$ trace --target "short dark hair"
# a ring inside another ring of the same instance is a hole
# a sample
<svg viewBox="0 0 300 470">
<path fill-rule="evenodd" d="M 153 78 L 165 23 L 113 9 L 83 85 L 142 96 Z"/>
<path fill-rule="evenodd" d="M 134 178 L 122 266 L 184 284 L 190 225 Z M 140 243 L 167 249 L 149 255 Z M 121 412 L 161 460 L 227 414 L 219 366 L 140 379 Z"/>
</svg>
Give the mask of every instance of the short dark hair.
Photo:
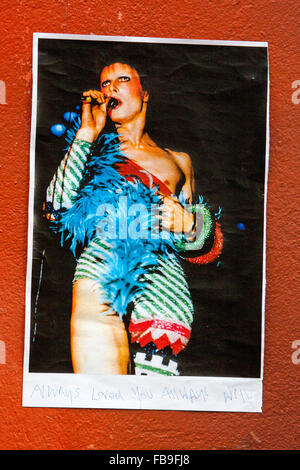
<svg viewBox="0 0 300 470">
<path fill-rule="evenodd" d="M 126 43 L 126 50 L 122 44 L 116 44 L 115 50 L 111 53 L 108 51 L 101 51 L 98 56 L 96 60 L 96 67 L 97 73 L 101 73 L 104 67 L 117 63 L 125 64 L 136 70 L 139 76 L 142 86 L 143 90 L 151 93 L 151 88 L 148 58 L 147 58 L 146 54 L 137 53 L 135 49 L 128 50 L 128 43 Z"/>
</svg>

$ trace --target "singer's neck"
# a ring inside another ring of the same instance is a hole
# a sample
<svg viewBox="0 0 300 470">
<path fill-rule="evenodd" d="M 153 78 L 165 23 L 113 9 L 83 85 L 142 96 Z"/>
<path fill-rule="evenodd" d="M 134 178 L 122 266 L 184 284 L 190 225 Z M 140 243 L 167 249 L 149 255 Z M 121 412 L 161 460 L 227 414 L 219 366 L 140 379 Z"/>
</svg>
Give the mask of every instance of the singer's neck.
<svg viewBox="0 0 300 470">
<path fill-rule="evenodd" d="M 117 133 L 119 134 L 121 142 L 128 142 L 133 148 L 138 149 L 150 144 L 150 140 L 152 142 L 147 132 L 145 132 L 145 120 L 144 116 L 140 114 L 134 119 L 126 123 L 118 124 L 116 126 Z"/>
</svg>

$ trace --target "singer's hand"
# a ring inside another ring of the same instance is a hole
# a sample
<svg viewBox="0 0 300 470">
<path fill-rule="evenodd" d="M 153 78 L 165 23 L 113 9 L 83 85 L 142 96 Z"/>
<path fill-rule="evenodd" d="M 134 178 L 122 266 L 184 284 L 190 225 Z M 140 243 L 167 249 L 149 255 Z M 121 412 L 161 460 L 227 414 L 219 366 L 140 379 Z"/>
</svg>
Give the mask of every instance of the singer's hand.
<svg viewBox="0 0 300 470">
<path fill-rule="evenodd" d="M 191 233 L 194 223 L 194 215 L 189 212 L 181 205 L 179 201 L 170 196 L 163 196 L 163 203 L 161 207 L 161 214 L 156 217 L 161 221 L 163 227 L 168 230 L 177 233 Z"/>
<path fill-rule="evenodd" d="M 108 97 L 107 97 L 101 92 L 97 90 L 90 90 L 83 92 L 83 97 L 88 98 L 82 102 L 82 109 L 81 126 L 76 135 L 76 138 L 90 142 L 94 142 L 104 127 L 106 122 Z M 90 102 L 92 98 L 94 101 Z"/>
</svg>

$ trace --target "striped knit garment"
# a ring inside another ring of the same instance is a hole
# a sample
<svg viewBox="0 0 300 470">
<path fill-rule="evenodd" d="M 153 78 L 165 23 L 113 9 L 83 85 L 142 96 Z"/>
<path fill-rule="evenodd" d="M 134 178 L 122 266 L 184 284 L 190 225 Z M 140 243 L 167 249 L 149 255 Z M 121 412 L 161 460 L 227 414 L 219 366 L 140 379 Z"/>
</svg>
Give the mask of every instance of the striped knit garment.
<svg viewBox="0 0 300 470">
<path fill-rule="evenodd" d="M 150 343 L 154 343 L 159 351 L 169 345 L 175 355 L 186 346 L 190 337 L 193 318 L 193 305 L 184 272 L 176 254 L 172 253 L 165 257 L 159 257 L 158 266 L 150 272 L 144 272 L 145 286 L 142 294 L 137 295 L 134 301 L 129 328 L 132 342 L 137 342 L 143 347 Z M 85 171 L 85 166 L 92 144 L 81 140 L 75 139 L 59 166 L 47 190 L 46 201 L 55 211 L 71 208 L 78 195 L 79 188 Z M 103 263 L 101 259 L 101 253 L 106 255 L 113 256 L 109 240 L 95 236 L 83 250 L 78 260 L 74 276 L 74 282 L 81 278 L 86 278 L 97 281 L 99 274 L 103 268 Z M 160 373 L 164 373 L 163 368 L 155 367 L 155 371 L 161 369 Z M 138 362 L 140 369 L 142 361 Z"/>
</svg>

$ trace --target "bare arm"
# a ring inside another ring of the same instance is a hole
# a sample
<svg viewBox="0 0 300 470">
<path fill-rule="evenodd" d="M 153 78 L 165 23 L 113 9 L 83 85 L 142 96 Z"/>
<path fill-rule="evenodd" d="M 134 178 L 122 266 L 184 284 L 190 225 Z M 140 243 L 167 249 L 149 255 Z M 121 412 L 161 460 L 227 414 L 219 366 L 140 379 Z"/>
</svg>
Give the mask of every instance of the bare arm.
<svg viewBox="0 0 300 470">
<path fill-rule="evenodd" d="M 179 233 L 191 234 L 193 239 L 194 223 L 195 219 L 193 214 L 186 210 L 182 204 L 176 199 L 170 196 L 164 196 L 163 212 L 161 218 L 163 226 L 167 229 Z M 173 152 L 172 153 L 177 164 L 183 173 L 185 178 L 184 184 L 181 189 L 181 195 L 183 196 L 185 203 L 192 203 L 194 194 L 194 174 L 191 159 L 187 153 Z"/>
<path fill-rule="evenodd" d="M 192 165 L 192 161 L 190 157 L 187 153 L 179 152 L 173 152 L 174 157 L 178 165 L 183 173 L 185 177 L 185 181 L 182 187 L 181 191 L 183 195 L 186 202 L 192 203 L 194 196 L 195 189 L 195 185 L 194 170 Z"/>
</svg>

